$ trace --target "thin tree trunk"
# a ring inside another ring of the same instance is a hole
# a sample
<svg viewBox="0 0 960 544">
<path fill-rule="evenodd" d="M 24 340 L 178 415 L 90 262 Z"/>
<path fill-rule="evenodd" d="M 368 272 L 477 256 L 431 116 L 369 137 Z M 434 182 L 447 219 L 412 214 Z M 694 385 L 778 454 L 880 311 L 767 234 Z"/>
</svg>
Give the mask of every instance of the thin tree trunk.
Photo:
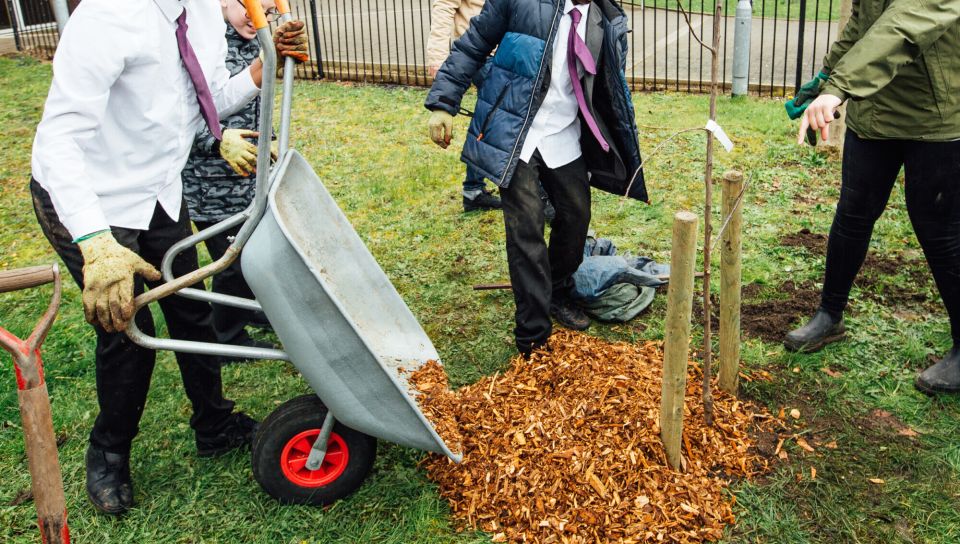
<svg viewBox="0 0 960 544">
<path fill-rule="evenodd" d="M 712 372 L 712 335 L 710 290 L 711 272 L 712 210 L 713 190 L 712 186 L 714 138 L 712 132 L 707 132 L 705 178 L 704 235 L 704 260 L 703 305 L 704 310 L 703 387 L 704 418 L 707 425 L 713 425 L 713 400 L 711 388 Z M 718 73 L 720 38 L 720 24 L 723 6 L 722 0 L 716 0 L 713 24 L 711 60 L 711 78 L 709 116 L 710 120 L 716 120 L 716 103 L 718 92 Z"/>
</svg>

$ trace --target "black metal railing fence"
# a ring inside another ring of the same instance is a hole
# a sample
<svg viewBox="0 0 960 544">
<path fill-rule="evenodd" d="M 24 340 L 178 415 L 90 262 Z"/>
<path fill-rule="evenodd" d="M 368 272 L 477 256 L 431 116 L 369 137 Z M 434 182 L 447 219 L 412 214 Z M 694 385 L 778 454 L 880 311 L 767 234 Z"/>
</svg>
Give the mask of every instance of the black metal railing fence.
<svg viewBox="0 0 960 544">
<path fill-rule="evenodd" d="M 329 79 L 420 86 L 431 84 L 424 56 L 431 22 L 430 0 L 291 0 L 294 15 L 307 23 L 310 36 L 311 62 L 297 66 L 297 77 L 308 79 Z M 682 2 L 694 31 L 706 43 L 712 42 L 713 0 L 625 0 L 623 7 L 628 16 L 630 28 L 626 75 L 633 91 L 669 90 L 681 92 L 704 92 L 708 91 L 711 56 L 694 38 L 676 2 Z M 840 0 L 754 0 L 749 84 L 752 93 L 770 96 L 787 95 L 818 71 L 822 57 L 836 36 Z M 41 55 L 53 53 L 58 34 L 48 0 L 0 0 L 7 3 L 13 18 L 13 33 L 18 49 Z M 729 0 L 723 7 L 719 74 L 726 90 L 732 81 L 733 32 L 736 3 Z"/>
<path fill-rule="evenodd" d="M 55 51 L 59 37 L 58 27 L 48 0 L 0 0 L 5 3 L 11 26 L 10 31 L 16 50 L 41 58 L 50 59 Z"/>
</svg>

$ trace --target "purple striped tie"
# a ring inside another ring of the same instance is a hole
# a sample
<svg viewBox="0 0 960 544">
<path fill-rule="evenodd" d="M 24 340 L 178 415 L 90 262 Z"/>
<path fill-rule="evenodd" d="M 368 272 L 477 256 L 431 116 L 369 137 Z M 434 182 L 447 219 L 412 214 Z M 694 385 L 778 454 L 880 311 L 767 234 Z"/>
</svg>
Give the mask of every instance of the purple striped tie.
<svg viewBox="0 0 960 544">
<path fill-rule="evenodd" d="M 589 50 L 584 41 L 576 31 L 583 14 L 575 7 L 570 12 L 572 23 L 568 40 L 567 63 L 575 95 L 582 115 L 590 130 L 605 152 L 609 151 L 609 145 L 603 137 L 595 120 L 591 114 L 584 95 L 577 66 L 578 59 L 587 73 L 595 75 L 597 71 L 595 63 Z"/>
<path fill-rule="evenodd" d="M 217 111 L 210 91 L 198 60 L 193 49 L 190 44 L 187 35 L 186 11 L 185 9 L 177 19 L 177 25 L 176 35 L 180 56 L 194 86 L 201 114 L 214 137 L 218 140 L 223 139 Z"/>
</svg>

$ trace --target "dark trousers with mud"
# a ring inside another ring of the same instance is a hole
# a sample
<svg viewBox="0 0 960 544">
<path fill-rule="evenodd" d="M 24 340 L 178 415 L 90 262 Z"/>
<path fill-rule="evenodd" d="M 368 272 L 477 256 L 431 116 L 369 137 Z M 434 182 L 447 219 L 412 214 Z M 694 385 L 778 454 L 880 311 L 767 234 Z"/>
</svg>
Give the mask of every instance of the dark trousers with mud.
<svg viewBox="0 0 960 544">
<path fill-rule="evenodd" d="M 549 309 L 551 302 L 557 303 L 568 298 L 573 288 L 573 275 L 583 260 L 583 251 L 590 219 L 590 190 L 585 162 L 582 157 L 562 167 L 550 169 L 545 164 L 537 151 L 528 163 L 520 161 L 508 187 L 501 188 L 500 192 L 503 206 L 508 264 L 516 306 L 515 342 L 520 353 L 526 353 L 545 343 L 552 331 Z M 549 249 L 544 238 L 544 203 L 539 194 L 541 183 L 556 210 L 556 216 L 551 226 Z"/>
<path fill-rule="evenodd" d="M 93 446 L 105 451 L 124 454 L 129 452 L 131 443 L 138 431 L 156 358 L 156 352 L 136 345 L 123 333 L 108 333 L 99 327 L 95 327 L 97 338 L 95 357 L 96 383 L 100 412 L 95 421 L 89 439 Z M 226 422 L 233 409 L 233 403 L 223 397 L 219 357 L 177 353 L 176 357 L 185 390 L 194 411 L 189 423 L 198 434 L 216 434 Z M 178 220 L 170 219 L 158 203 L 148 229 L 142 231 L 133 229 L 113 227 L 112 231 L 117 241 L 159 269 L 163 256 L 172 245 L 192 234 L 185 201 Z M 83 288 L 83 259 L 78 247 L 59 219 L 48 194 L 36 181 L 31 181 L 31 190 L 35 211 L 44 234 L 60 257 L 79 286 Z M 171 338 L 215 343 L 211 320 L 210 304 L 170 295 L 159 302 Z M 195 248 L 178 255 L 173 264 L 173 274 L 178 277 L 198 268 Z M 135 317 L 137 325 L 144 334 L 155 336 L 155 329 L 151 312 L 144 307 Z M 144 292 L 144 281 L 138 277 L 135 282 L 135 295 Z"/>
<path fill-rule="evenodd" d="M 904 170 L 904 189 L 908 214 L 949 315 L 954 343 L 960 346 L 960 141 L 946 142 L 931 142 L 896 140 L 864 140 L 848 129 L 846 134 L 843 158 L 841 194 L 828 242 L 825 277 L 821 307 L 837 319 L 847 305 L 849 293 L 857 274 L 865 259 L 874 225 L 883 212 L 900 171 Z"/>
</svg>

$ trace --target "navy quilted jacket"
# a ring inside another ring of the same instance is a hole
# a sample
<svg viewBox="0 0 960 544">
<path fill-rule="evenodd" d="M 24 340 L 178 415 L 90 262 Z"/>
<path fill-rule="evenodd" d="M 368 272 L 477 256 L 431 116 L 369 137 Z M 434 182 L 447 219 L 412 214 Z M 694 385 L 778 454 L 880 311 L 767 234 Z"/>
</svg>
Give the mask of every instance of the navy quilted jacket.
<svg viewBox="0 0 960 544">
<path fill-rule="evenodd" d="M 442 109 L 454 115 L 459 113 L 462 96 L 495 48 L 496 54 L 481 87 L 461 158 L 503 188 L 508 186 L 517 165 L 525 137 L 549 87 L 553 44 L 564 6 L 564 0 L 487 0 L 480 14 L 473 18 L 467 32 L 453 44 L 450 55 L 442 66 L 424 104 L 429 110 Z M 581 137 L 581 147 L 591 175 L 591 186 L 622 196 L 633 179 L 629 196 L 644 201 L 648 200 L 642 172 L 637 173 L 641 163 L 633 105 L 624 72 L 627 49 L 627 21 L 625 13 L 614 0 L 594 0 L 590 11 L 598 10 L 599 19 L 595 19 L 602 30 L 597 76 L 584 84 L 592 112 L 611 148 L 610 153 L 604 153 L 593 137 Z M 589 135 L 589 130 L 584 127 L 582 134 Z"/>
</svg>

